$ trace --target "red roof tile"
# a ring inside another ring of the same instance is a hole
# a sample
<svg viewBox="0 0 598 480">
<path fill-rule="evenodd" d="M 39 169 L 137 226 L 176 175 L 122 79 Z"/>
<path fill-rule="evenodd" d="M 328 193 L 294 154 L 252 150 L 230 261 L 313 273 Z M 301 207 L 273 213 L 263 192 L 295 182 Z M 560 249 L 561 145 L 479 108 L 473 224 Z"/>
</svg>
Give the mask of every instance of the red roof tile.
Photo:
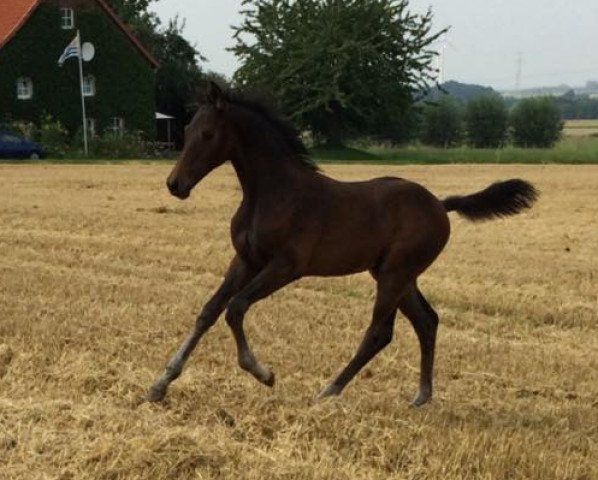
<svg viewBox="0 0 598 480">
<path fill-rule="evenodd" d="M 0 48 L 9 41 L 24 24 L 42 0 L 0 0 Z M 104 0 L 95 0 L 113 22 L 117 25 L 146 60 L 156 69 L 159 65 L 155 58 L 149 53 L 108 5 Z"/>
<path fill-rule="evenodd" d="M 40 0 L 0 0 L 0 48 L 15 34 L 26 21 L 37 6 Z"/>
</svg>

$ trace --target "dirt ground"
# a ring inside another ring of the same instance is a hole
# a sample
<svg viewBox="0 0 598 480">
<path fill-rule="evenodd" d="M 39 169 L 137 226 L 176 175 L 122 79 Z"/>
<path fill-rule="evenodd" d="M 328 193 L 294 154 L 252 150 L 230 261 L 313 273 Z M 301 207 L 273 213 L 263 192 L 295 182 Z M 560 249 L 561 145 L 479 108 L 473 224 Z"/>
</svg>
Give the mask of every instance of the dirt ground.
<svg viewBox="0 0 598 480">
<path fill-rule="evenodd" d="M 421 278 L 420 286 L 440 314 L 434 401 L 420 409 L 410 408 L 409 401 L 417 391 L 419 351 L 415 335 L 405 318 L 398 317 L 393 343 L 358 376 L 341 397 L 314 404 L 312 398 L 350 359 L 369 321 L 373 300 L 373 283 L 367 274 L 331 279 L 305 278 L 253 307 L 247 317 L 248 336 L 258 357 L 278 374 L 275 388 L 267 389 L 237 367 L 234 341 L 222 320 L 204 338 L 164 404 L 140 404 L 139 400 L 191 327 L 196 313 L 219 283 L 232 254 L 227 226 L 241 196 L 232 169 L 227 166 L 209 176 L 184 203 L 169 196 L 164 185 L 169 165 L 126 164 L 109 166 L 0 165 L 0 479 L 335 479 L 597 479 L 598 470 L 598 166 L 325 166 L 325 173 L 346 180 L 393 174 L 419 181 L 440 196 L 477 191 L 494 180 L 516 177 L 532 180 L 543 193 L 535 209 L 510 219 L 472 225 L 452 214 L 453 235 L 443 255 Z"/>
</svg>

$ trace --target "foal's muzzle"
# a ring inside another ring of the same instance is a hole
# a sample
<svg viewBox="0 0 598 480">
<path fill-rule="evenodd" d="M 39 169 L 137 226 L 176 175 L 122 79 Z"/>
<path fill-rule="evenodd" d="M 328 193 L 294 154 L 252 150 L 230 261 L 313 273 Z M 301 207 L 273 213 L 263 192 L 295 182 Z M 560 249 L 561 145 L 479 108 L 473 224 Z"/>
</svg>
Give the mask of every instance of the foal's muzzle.
<svg viewBox="0 0 598 480">
<path fill-rule="evenodd" d="M 172 180 L 168 179 L 166 183 L 169 190 L 172 195 L 180 199 L 185 199 L 189 197 L 191 189 L 177 180 Z"/>
</svg>

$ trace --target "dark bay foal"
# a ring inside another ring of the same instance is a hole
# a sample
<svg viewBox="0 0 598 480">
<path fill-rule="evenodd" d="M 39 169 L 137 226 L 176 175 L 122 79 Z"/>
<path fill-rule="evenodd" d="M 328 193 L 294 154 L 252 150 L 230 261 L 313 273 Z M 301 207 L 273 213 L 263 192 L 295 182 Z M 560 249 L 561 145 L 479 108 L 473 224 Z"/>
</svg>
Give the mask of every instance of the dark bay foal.
<svg viewBox="0 0 598 480">
<path fill-rule="evenodd" d="M 510 180 L 494 184 L 482 191 L 471 195 L 440 200 L 423 187 L 403 179 L 386 177 L 362 182 L 340 182 L 323 175 L 312 162 L 295 129 L 270 109 L 237 93 L 222 91 L 213 83 L 207 98 L 187 128 L 183 153 L 166 182 L 170 192 L 181 199 L 187 198 L 195 185 L 211 171 L 227 160 L 231 161 L 242 187 L 243 199 L 231 223 L 232 242 L 236 253 L 221 285 L 199 314 L 193 329 L 146 396 L 151 402 L 163 399 L 170 383 L 179 376 L 186 361 L 200 339 L 226 308 L 226 320 L 236 340 L 239 365 L 265 385 L 274 385 L 274 374 L 258 362 L 247 341 L 243 327 L 244 316 L 251 305 L 303 276 L 337 276 L 369 271 L 376 282 L 377 290 L 371 323 L 355 355 L 335 379 L 323 389 L 318 398 L 340 394 L 353 377 L 392 339 L 395 317 L 398 309 L 409 319 L 418 337 L 421 349 L 420 389 L 412 404 L 420 406 L 431 398 L 434 355 L 438 316 L 417 287 L 417 278 L 432 264 L 448 241 L 450 228 L 447 212 L 456 211 L 470 220 L 480 220 L 515 214 L 531 206 L 537 195 L 533 185 L 521 180 Z"/>
</svg>

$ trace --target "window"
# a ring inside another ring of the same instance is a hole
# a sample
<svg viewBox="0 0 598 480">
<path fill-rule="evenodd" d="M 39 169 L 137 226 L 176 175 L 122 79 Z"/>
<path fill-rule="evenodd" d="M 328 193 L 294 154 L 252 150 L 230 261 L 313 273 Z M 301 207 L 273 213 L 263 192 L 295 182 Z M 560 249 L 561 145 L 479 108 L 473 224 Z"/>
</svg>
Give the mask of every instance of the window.
<svg viewBox="0 0 598 480">
<path fill-rule="evenodd" d="M 61 8 L 61 28 L 65 30 L 69 30 L 74 28 L 74 10 L 71 8 Z"/>
<path fill-rule="evenodd" d="M 90 75 L 83 78 L 83 95 L 87 97 L 92 97 L 96 95 L 95 78 Z"/>
<path fill-rule="evenodd" d="M 27 100 L 33 98 L 33 84 L 31 79 L 27 77 L 22 77 L 17 79 L 17 98 L 21 100 Z"/>
<path fill-rule="evenodd" d="M 86 126 L 88 135 L 90 138 L 94 138 L 96 134 L 96 124 L 95 119 L 91 118 L 87 118 L 86 121 Z"/>
<path fill-rule="evenodd" d="M 120 117 L 115 117 L 113 118 L 112 119 L 111 128 L 110 130 L 116 135 L 122 136 L 124 132 L 124 119 Z"/>
</svg>

